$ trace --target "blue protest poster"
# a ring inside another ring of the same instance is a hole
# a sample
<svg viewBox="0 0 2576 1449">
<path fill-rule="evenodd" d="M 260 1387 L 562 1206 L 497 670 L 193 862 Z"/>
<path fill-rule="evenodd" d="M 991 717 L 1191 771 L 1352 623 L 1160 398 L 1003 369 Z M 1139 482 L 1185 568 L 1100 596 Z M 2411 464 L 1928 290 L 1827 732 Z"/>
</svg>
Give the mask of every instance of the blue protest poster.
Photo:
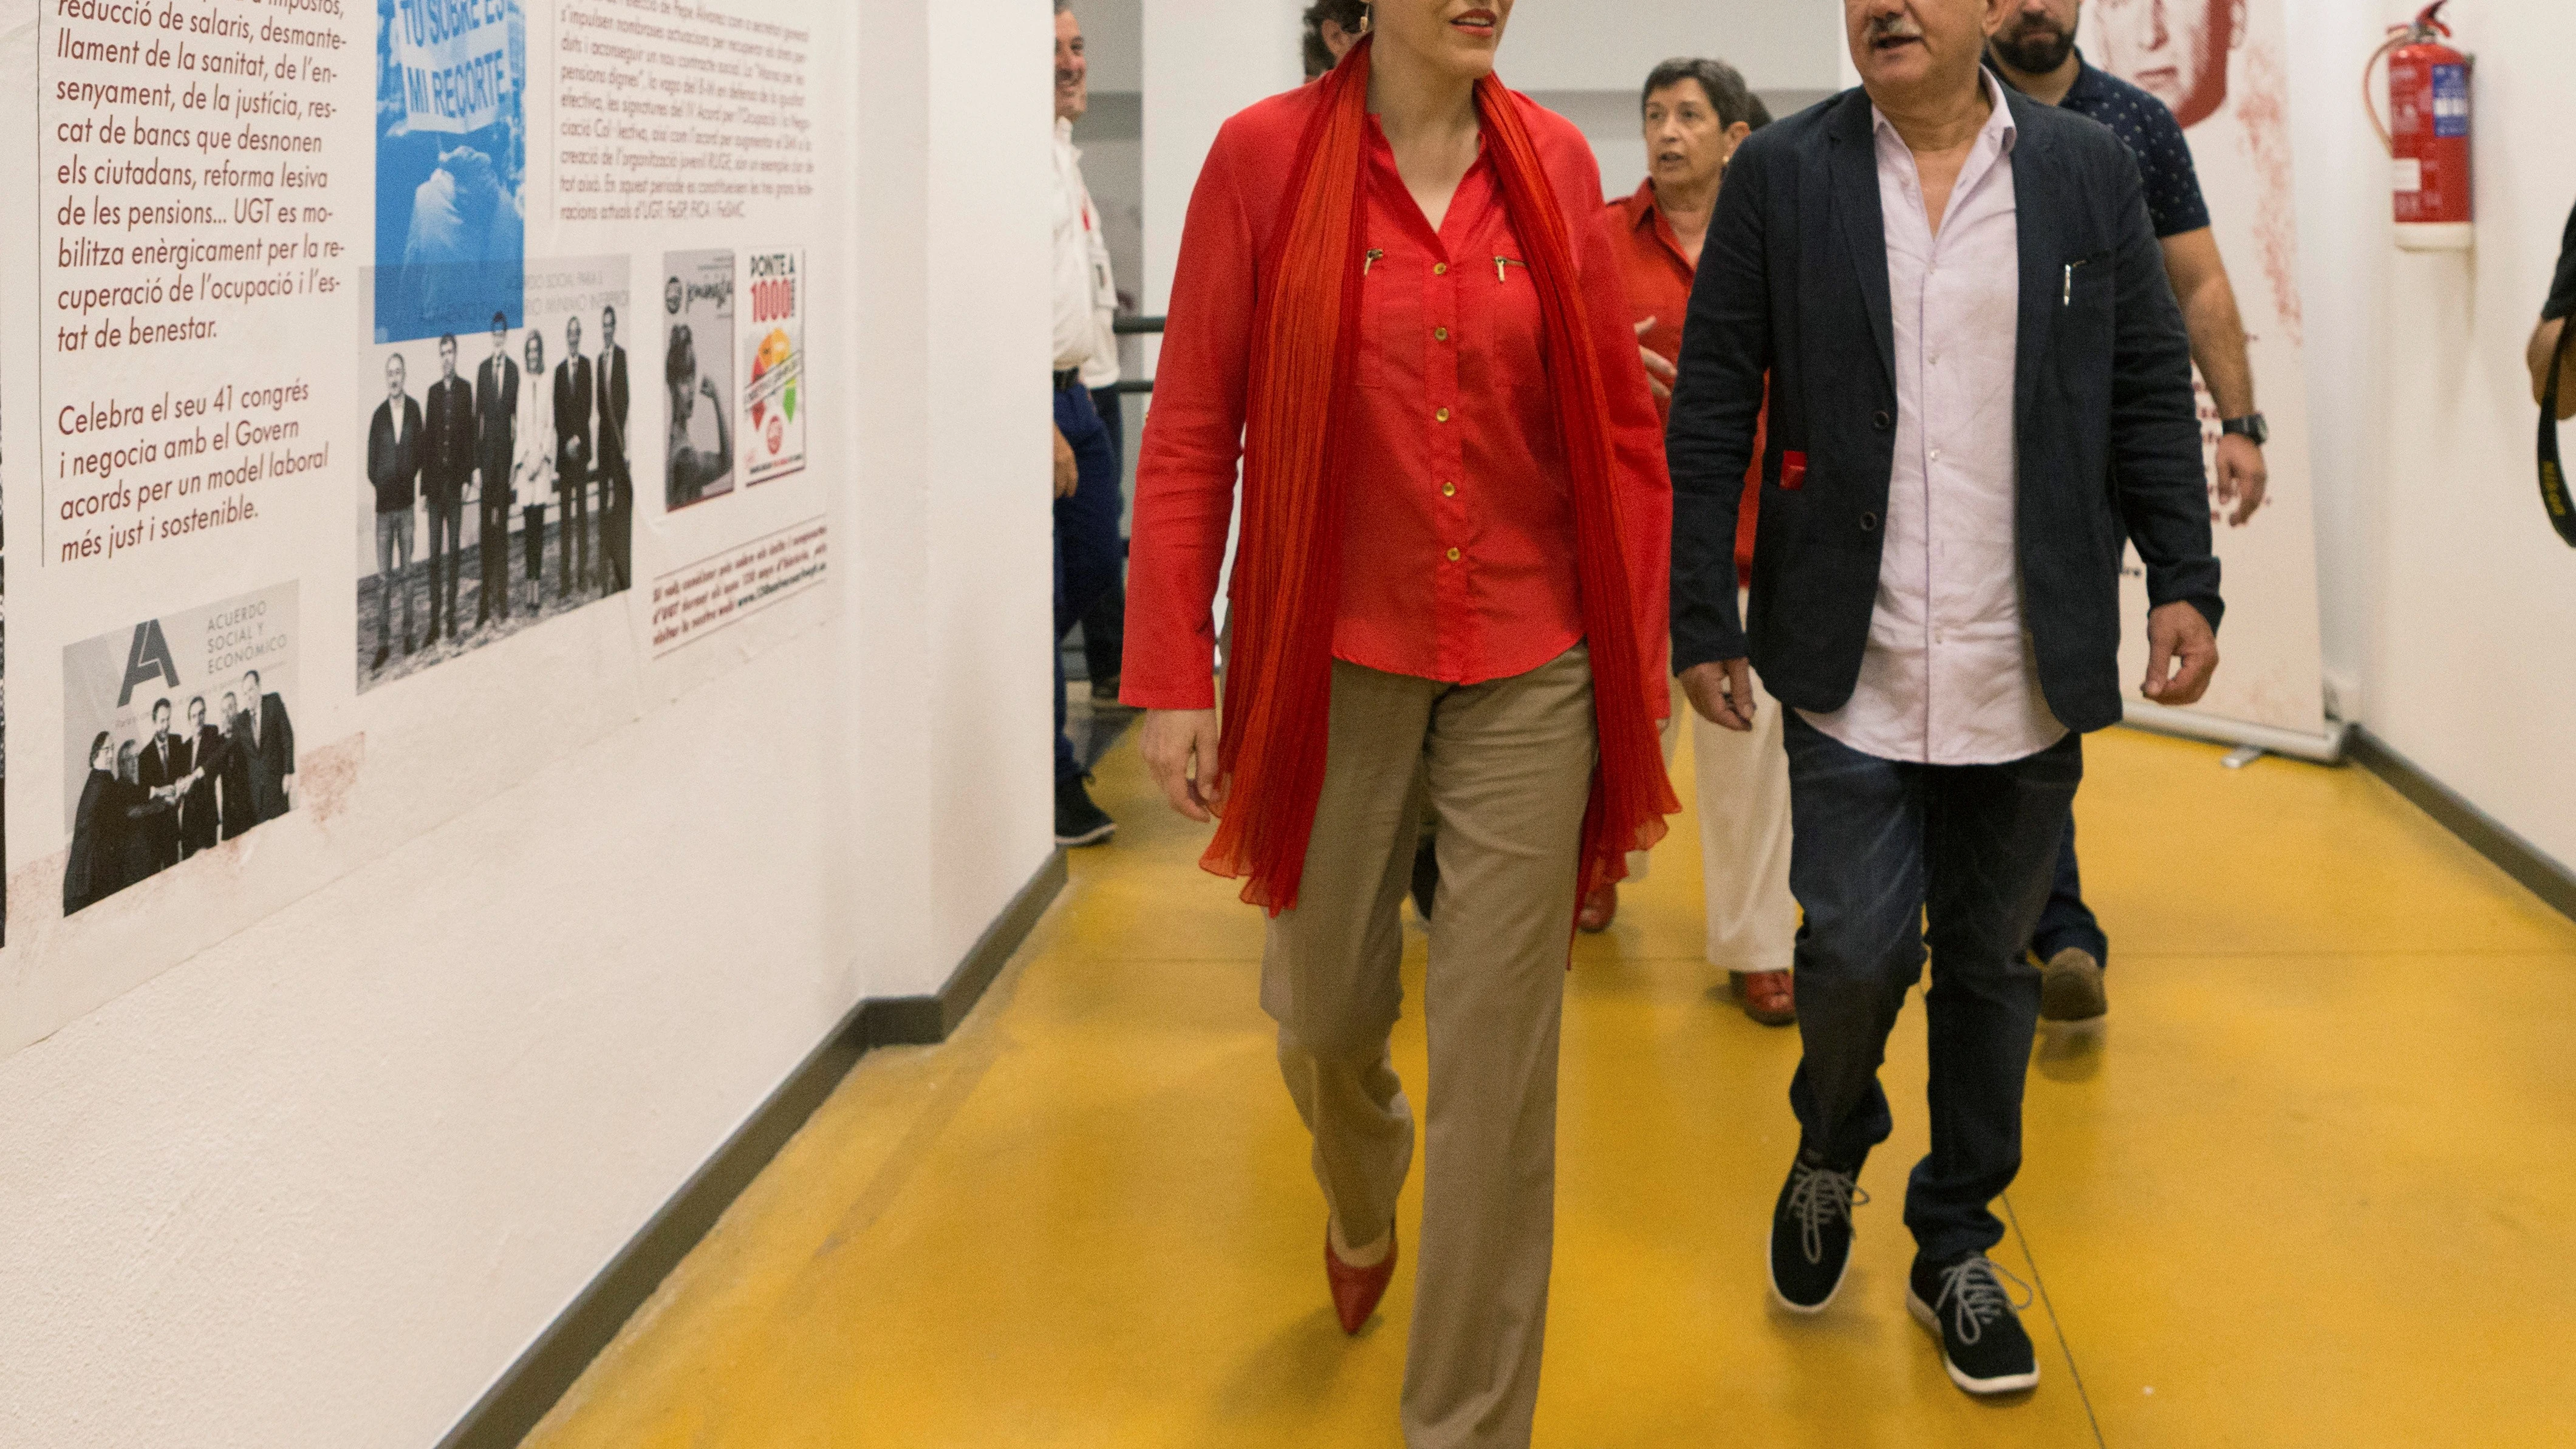
<svg viewBox="0 0 2576 1449">
<path fill-rule="evenodd" d="M 527 43 L 522 0 L 377 0 L 376 203 L 376 278 L 372 325 L 377 344 L 488 331 L 496 312 L 518 325 L 524 297 Z"/>
</svg>

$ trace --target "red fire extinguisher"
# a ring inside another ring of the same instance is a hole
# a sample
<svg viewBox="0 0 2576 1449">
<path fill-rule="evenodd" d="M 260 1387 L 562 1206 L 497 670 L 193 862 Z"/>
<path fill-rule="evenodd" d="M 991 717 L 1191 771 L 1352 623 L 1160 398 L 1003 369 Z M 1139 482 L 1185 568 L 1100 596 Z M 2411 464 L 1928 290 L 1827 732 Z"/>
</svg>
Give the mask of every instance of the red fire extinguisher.
<svg viewBox="0 0 2576 1449">
<path fill-rule="evenodd" d="M 2448 0 L 2435 0 L 2411 24 L 2395 27 L 2364 71 L 2364 98 L 2373 124 L 2392 159 L 2396 243 L 2412 251 L 2467 250 L 2474 243 L 2471 141 L 2471 57 L 2442 42 L 2452 31 L 2438 16 Z M 2388 60 L 2390 125 L 2381 126 L 2370 95 L 2369 74 L 2383 56 Z"/>
</svg>

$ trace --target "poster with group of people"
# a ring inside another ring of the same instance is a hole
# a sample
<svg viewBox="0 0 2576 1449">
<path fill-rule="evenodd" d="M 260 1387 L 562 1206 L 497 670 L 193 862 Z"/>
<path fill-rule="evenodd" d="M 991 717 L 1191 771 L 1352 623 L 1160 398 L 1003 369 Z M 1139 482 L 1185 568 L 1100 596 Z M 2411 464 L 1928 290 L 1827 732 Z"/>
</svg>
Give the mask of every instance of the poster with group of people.
<svg viewBox="0 0 2576 1449">
<path fill-rule="evenodd" d="M 0 437 L 35 441 L 5 455 L 7 540 L 19 543 L 16 759 L 0 731 L 0 785 L 20 777 L 0 899 L 0 1055 L 38 1037 L 496 789 L 527 761 L 554 757 L 741 656 L 689 647 L 757 616 L 792 630 L 828 611 L 830 506 L 809 466 L 815 411 L 840 405 L 808 367 L 805 320 L 820 234 L 810 77 L 847 20 L 824 7 L 622 0 L 191 0 L 38 6 L 28 26 L 0 28 L 0 122 L 26 141 L 0 162 L 32 225 L 0 244 Z M 466 726 L 499 706 L 524 734 Z"/>
</svg>

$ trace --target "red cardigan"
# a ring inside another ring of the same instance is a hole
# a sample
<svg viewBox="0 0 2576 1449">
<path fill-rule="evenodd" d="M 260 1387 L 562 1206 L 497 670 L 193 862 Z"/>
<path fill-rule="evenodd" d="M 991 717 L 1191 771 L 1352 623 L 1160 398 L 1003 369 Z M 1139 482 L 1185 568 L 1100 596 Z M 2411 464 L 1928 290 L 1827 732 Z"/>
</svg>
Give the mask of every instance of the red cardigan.
<svg viewBox="0 0 2576 1449">
<path fill-rule="evenodd" d="M 1581 635 L 1572 568 L 1572 511 L 1531 288 L 1492 174 L 1481 160 L 1463 183 L 1437 236 L 1394 175 L 1392 157 L 1373 128 L 1363 181 L 1368 247 L 1381 253 L 1365 277 L 1360 372 L 1348 394 L 1350 491 L 1335 656 L 1365 666 L 1464 684 L 1508 676 L 1542 665 Z M 1139 465 L 1121 697 L 1130 705 L 1164 710 L 1214 707 L 1214 594 L 1227 543 L 1244 430 L 1252 328 L 1272 235 L 1287 219 L 1287 183 L 1319 88 L 1308 87 L 1267 100 L 1230 119 L 1211 150 L 1191 202 Z M 1639 356 L 1590 146 L 1571 124 L 1517 95 L 1575 247 L 1594 345 L 1601 351 L 1638 639 L 1651 660 L 1666 650 L 1671 497 L 1658 422 Z"/>
</svg>

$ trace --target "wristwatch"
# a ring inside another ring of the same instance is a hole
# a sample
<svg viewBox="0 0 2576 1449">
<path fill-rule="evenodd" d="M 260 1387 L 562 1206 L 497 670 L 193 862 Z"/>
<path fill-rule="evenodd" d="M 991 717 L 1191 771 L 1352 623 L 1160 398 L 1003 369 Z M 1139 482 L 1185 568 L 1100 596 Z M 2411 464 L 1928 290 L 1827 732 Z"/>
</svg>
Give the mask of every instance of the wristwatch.
<svg viewBox="0 0 2576 1449">
<path fill-rule="evenodd" d="M 2269 431 L 2267 422 L 2263 414 L 2258 412 L 2242 417 L 2222 420 L 2222 434 L 2244 436 L 2260 449 L 2268 443 Z"/>
</svg>

